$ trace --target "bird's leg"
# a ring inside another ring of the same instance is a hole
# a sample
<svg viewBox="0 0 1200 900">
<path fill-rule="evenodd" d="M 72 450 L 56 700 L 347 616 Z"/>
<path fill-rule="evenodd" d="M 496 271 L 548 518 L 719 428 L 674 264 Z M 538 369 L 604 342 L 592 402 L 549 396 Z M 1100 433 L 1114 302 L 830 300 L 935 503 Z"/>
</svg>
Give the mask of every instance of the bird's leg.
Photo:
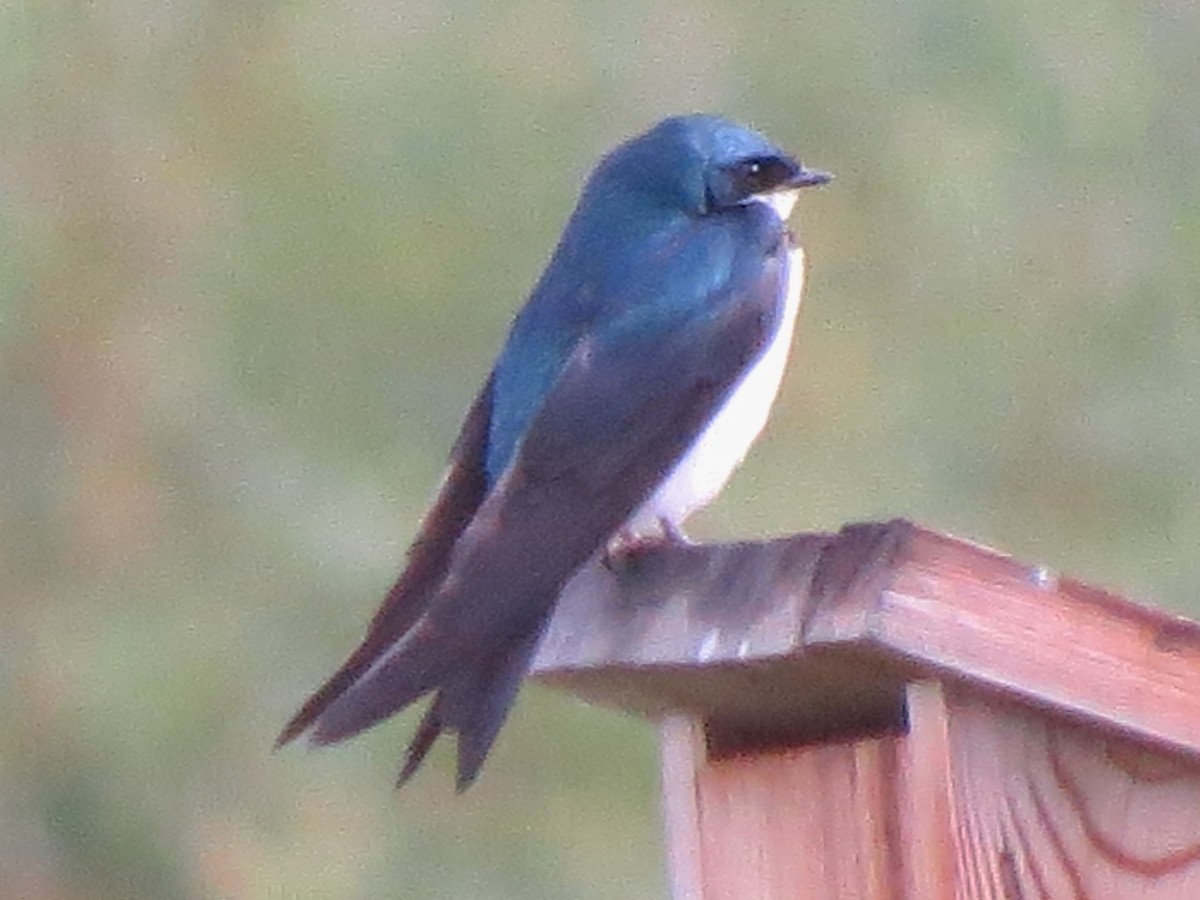
<svg viewBox="0 0 1200 900">
<path fill-rule="evenodd" d="M 602 557 L 602 563 L 610 571 L 616 573 L 638 557 L 660 547 L 669 547 L 690 546 L 692 543 L 678 524 L 664 517 L 658 517 L 659 534 L 638 534 L 624 527 L 615 532 L 606 544 Z"/>
<path fill-rule="evenodd" d="M 602 557 L 602 563 L 610 572 L 617 573 L 624 568 L 632 559 L 662 542 L 651 536 L 637 534 L 624 526 L 611 536 L 605 545 Z"/>
</svg>

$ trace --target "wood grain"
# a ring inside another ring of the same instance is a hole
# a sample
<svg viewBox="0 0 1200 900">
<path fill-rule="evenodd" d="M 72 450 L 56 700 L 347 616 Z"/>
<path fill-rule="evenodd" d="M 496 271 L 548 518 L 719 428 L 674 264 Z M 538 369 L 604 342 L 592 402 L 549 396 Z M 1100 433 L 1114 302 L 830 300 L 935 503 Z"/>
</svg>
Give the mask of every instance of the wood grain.
<svg viewBox="0 0 1200 900">
<path fill-rule="evenodd" d="M 704 900 L 790 900 L 797 897 L 818 898 L 848 897 L 876 900 L 892 897 L 895 863 L 887 826 L 891 737 L 817 745 L 756 755 L 736 756 L 708 762 L 695 773 Z"/>
<path fill-rule="evenodd" d="M 1028 900 L 1039 898 L 1184 900 L 1200 896 L 1200 768 L 1189 758 L 1160 752 L 969 689 L 928 681 L 909 685 L 910 730 L 906 735 L 862 738 L 718 758 L 706 757 L 703 730 L 697 721 L 677 718 L 664 728 L 664 768 L 668 846 L 675 900 L 778 900 L 785 898 L 911 898 L 915 900 Z"/>
<path fill-rule="evenodd" d="M 665 716 L 659 725 L 662 784 L 662 802 L 668 870 L 674 900 L 704 900 L 703 861 L 699 799 L 696 783 L 698 769 L 703 766 L 705 750 L 703 723 L 685 715 Z"/>
<path fill-rule="evenodd" d="M 1200 769 L 1191 760 L 1166 754 L 960 688 L 950 694 L 949 737 L 956 840 L 958 898 L 1084 898 L 1100 900 L 1200 898 Z"/>
<path fill-rule="evenodd" d="M 976 683 L 1167 748 L 1200 756 L 1200 624 L 1141 605 L 974 544 L 898 521 L 849 526 L 836 535 L 810 534 L 767 543 L 671 548 L 649 553 L 621 573 L 589 566 L 569 585 L 534 666 L 538 679 L 589 699 L 654 717 L 682 709 L 711 720 L 736 719 L 787 724 L 848 715 L 869 704 L 884 705 L 911 680 L 932 676 Z"/>
<path fill-rule="evenodd" d="M 958 897 L 955 858 L 958 827 L 952 786 L 954 775 L 950 737 L 950 713 L 942 684 L 934 680 L 911 683 L 907 691 L 909 733 L 894 743 L 894 807 L 891 812 L 897 824 L 892 834 L 900 861 L 900 870 L 893 895 L 924 900 L 953 900 Z"/>
<path fill-rule="evenodd" d="M 896 520 L 761 544 L 676 548 L 645 554 L 620 571 L 588 567 L 569 586 L 537 661 L 537 676 L 547 683 L 660 720 L 669 859 L 675 900 L 762 900 L 844 898 L 927 900 L 1107 900 L 1200 898 L 1200 626 L 981 547 Z"/>
<path fill-rule="evenodd" d="M 878 599 L 876 643 L 926 668 L 1001 689 L 1027 701 L 1112 727 L 1167 748 L 1200 754 L 1200 625 L 1135 603 L 1107 592 L 929 532 L 918 532 L 906 548 L 905 558 Z"/>
</svg>

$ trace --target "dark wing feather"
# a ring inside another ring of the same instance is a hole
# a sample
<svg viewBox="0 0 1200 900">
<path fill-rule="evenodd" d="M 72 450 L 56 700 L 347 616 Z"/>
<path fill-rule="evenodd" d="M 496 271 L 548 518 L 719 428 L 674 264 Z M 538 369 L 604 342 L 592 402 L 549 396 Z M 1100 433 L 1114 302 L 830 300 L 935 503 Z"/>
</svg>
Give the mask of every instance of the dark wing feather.
<svg viewBox="0 0 1200 900">
<path fill-rule="evenodd" d="M 433 690 L 438 692 L 409 749 L 402 779 L 410 776 L 442 730 L 459 734 L 458 787 L 470 785 L 505 718 L 562 586 L 648 496 L 690 446 L 751 363 L 760 355 L 777 324 L 787 264 L 783 245 L 766 256 L 752 255 L 740 277 L 732 279 L 685 318 L 667 329 L 617 328 L 582 339 L 528 430 L 513 461 L 438 568 L 446 575 L 419 622 L 389 650 L 362 655 L 361 678 L 329 703 L 316 718 L 314 741 L 330 744 L 360 732 Z"/>
<path fill-rule="evenodd" d="M 287 744 L 305 730 L 366 671 L 375 659 L 408 631 L 424 612 L 447 571 L 451 552 L 460 535 L 474 516 L 487 491 L 485 461 L 491 410 L 492 382 L 490 377 L 469 410 L 453 449 L 448 467 L 434 502 L 424 518 L 408 553 L 407 565 L 371 621 L 364 640 L 336 673 L 308 699 L 279 735 L 276 746 Z"/>
</svg>

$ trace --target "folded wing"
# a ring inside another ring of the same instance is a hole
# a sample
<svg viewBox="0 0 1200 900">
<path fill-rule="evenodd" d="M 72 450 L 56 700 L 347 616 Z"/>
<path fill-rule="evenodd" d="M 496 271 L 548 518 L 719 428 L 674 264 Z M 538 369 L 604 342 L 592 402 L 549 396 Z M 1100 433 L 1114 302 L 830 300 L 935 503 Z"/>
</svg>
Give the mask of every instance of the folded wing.
<svg viewBox="0 0 1200 900">
<path fill-rule="evenodd" d="M 412 775 L 439 734 L 448 730 L 458 735 L 458 788 L 472 783 L 510 707 L 562 587 L 640 505 L 689 447 L 750 365 L 762 353 L 778 323 L 788 260 L 783 234 L 746 249 L 725 280 L 688 304 L 622 303 L 623 315 L 579 339 L 555 384 L 529 425 L 512 461 L 489 492 L 482 471 L 487 438 L 488 388 L 479 396 L 464 426 L 447 480 L 410 553 L 409 565 L 374 620 L 364 641 L 338 673 L 311 698 L 283 732 L 281 744 L 312 726 L 315 743 L 333 743 L 354 735 L 433 691 L 436 695 L 410 745 L 401 781 Z"/>
</svg>

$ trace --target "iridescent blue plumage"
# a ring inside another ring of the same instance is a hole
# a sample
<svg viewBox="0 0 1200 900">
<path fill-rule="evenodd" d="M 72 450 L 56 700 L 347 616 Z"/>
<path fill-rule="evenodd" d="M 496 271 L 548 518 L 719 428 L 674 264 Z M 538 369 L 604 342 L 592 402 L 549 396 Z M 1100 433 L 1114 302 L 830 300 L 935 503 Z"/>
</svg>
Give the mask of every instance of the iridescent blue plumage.
<svg viewBox="0 0 1200 900">
<path fill-rule="evenodd" d="M 706 211 L 728 200 L 729 188 L 719 180 L 724 167 L 746 158 L 787 156 L 759 134 L 714 116 L 691 115 L 667 119 L 642 136 L 617 148 L 598 165 L 587 184 L 545 271 L 515 322 L 498 360 L 487 471 L 493 483 L 508 464 L 520 436 L 565 363 L 579 335 L 586 330 L 617 327 L 629 304 L 652 297 L 664 313 L 702 306 L 715 288 L 729 281 L 737 242 L 756 227 L 780 228 L 777 221 L 744 222 L 744 231 L 706 220 Z M 676 254 L 663 253 L 674 244 Z"/>
<path fill-rule="evenodd" d="M 377 613 L 361 646 L 285 727 L 281 744 L 310 728 L 317 743 L 332 743 L 353 735 L 431 692 L 435 695 L 408 750 L 401 781 L 412 775 L 443 730 L 458 734 L 458 788 L 471 784 L 505 718 L 564 583 L 615 534 L 651 525 L 673 534 L 688 514 L 714 497 L 761 428 L 779 382 L 798 303 L 803 261 L 781 216 L 801 188 L 826 182 L 829 176 L 805 169 L 757 133 L 712 116 L 686 116 L 667 120 L 615 149 L 593 172 L 544 274 L 516 319 L 495 366 L 467 416 L 444 483 L 410 550 L 408 564 Z"/>
</svg>

